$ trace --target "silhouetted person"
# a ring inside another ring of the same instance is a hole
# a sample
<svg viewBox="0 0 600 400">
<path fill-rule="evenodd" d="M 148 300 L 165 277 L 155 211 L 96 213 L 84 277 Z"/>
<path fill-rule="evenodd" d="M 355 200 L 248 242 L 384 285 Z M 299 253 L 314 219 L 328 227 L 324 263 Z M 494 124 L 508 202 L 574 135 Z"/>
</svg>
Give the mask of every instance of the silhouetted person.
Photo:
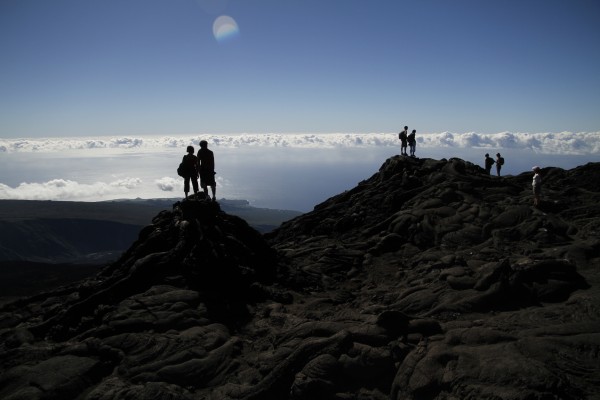
<svg viewBox="0 0 600 400">
<path fill-rule="evenodd" d="M 407 140 L 411 157 L 415 157 L 416 143 L 416 130 L 412 130 L 412 132 L 407 136 Z"/>
<path fill-rule="evenodd" d="M 497 176 L 500 176 L 502 166 L 504 165 L 504 159 L 499 152 L 496 155 L 496 164 Z"/>
<path fill-rule="evenodd" d="M 533 203 L 535 207 L 539 207 L 540 201 L 541 192 L 541 188 L 542 182 L 540 173 L 541 171 L 540 167 L 536 166 L 531 169 L 534 171 L 533 181 L 532 179 L 533 199 Z"/>
<path fill-rule="evenodd" d="M 198 161 L 197 157 L 194 154 L 194 150 L 193 146 L 187 146 L 187 154 L 183 156 L 182 163 L 185 167 L 184 168 L 185 173 L 184 178 L 184 188 L 185 198 L 187 198 L 190 190 L 190 180 L 191 180 L 193 188 L 195 195 L 198 191 L 198 173 L 197 169 Z"/>
<path fill-rule="evenodd" d="M 495 162 L 489 155 L 490 154 L 486 153 L 484 162 L 485 168 L 486 173 L 489 175 L 491 171 L 491 169 Z"/>
<path fill-rule="evenodd" d="M 215 168 L 214 155 L 212 151 L 208 149 L 206 140 L 202 140 L 200 143 L 200 148 L 197 153 L 198 159 L 200 178 L 200 185 L 204 191 L 205 195 L 209 198 L 208 193 L 208 186 L 210 186 L 212 191 L 212 197 L 213 201 L 216 201 L 216 193 Z"/>
<path fill-rule="evenodd" d="M 399 139 L 401 142 L 401 155 L 407 155 L 407 142 L 408 128 L 409 127 L 405 126 L 403 132 L 402 130 L 399 134 Z"/>
</svg>

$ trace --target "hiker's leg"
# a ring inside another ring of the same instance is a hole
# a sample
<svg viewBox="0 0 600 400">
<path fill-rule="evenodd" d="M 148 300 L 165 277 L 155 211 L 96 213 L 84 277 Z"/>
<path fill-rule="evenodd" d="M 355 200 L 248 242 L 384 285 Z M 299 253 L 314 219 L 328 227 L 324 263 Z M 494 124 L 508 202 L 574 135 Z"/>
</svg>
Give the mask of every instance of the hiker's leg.
<svg viewBox="0 0 600 400">
<path fill-rule="evenodd" d="M 198 180 L 196 179 L 192 179 L 192 183 L 194 192 L 194 194 L 197 194 L 198 192 Z"/>
</svg>

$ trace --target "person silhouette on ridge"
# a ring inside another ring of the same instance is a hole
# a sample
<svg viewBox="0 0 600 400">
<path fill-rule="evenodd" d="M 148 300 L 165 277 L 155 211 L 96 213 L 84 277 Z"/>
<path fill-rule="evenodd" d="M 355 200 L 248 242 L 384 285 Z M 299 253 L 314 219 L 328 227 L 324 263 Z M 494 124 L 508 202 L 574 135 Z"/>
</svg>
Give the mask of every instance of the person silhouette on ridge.
<svg viewBox="0 0 600 400">
<path fill-rule="evenodd" d="M 415 139 L 416 134 L 416 130 L 413 129 L 411 133 L 407 136 L 407 138 L 410 154 L 411 157 L 415 157 L 416 141 L 416 137 Z"/>
<path fill-rule="evenodd" d="M 194 154 L 194 150 L 193 146 L 187 146 L 187 154 L 183 156 L 182 163 L 184 165 L 184 169 L 185 173 L 183 177 L 184 179 L 184 188 L 185 198 L 187 199 L 190 188 L 190 179 L 193 187 L 194 194 L 197 194 L 198 190 L 198 169 L 197 171 L 198 159 Z"/>
<path fill-rule="evenodd" d="M 401 155 L 407 155 L 407 140 L 408 130 L 408 126 L 406 126 L 405 125 L 404 130 L 399 133 L 399 139 L 401 142 Z"/>
<path fill-rule="evenodd" d="M 495 162 L 489 155 L 490 154 L 486 153 L 484 162 L 486 174 L 490 175 L 491 169 Z"/>
<path fill-rule="evenodd" d="M 214 155 L 212 151 L 207 148 L 207 141 L 203 140 L 199 142 L 200 146 L 197 155 L 199 168 L 198 168 L 200 176 L 200 185 L 208 199 L 210 199 L 208 192 L 208 186 L 211 186 L 212 196 L 212 200 L 216 202 L 216 193 L 215 168 Z"/>
<path fill-rule="evenodd" d="M 535 165 L 532 169 L 534 173 L 533 179 L 532 180 L 533 202 L 534 207 L 539 207 L 540 203 L 541 189 L 542 181 L 540 171 L 541 173 L 541 171 L 540 167 L 536 166 Z"/>
<path fill-rule="evenodd" d="M 504 164 L 504 159 L 499 152 L 496 155 L 496 164 L 497 176 L 500 176 L 501 169 Z"/>
</svg>

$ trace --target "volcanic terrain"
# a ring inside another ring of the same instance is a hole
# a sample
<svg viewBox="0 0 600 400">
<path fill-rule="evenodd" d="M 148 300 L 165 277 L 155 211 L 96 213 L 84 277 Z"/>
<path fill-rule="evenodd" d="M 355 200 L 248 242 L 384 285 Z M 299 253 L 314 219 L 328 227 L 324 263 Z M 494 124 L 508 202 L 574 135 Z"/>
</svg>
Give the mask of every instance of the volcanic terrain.
<svg viewBox="0 0 600 400">
<path fill-rule="evenodd" d="M 19 399 L 186 399 L 410 399 L 419 400 L 482 399 L 499 400 L 600 399 L 600 164 L 592 163 L 570 170 L 543 168 L 542 206 L 532 207 L 531 173 L 505 177 L 488 176 L 480 167 L 459 159 L 440 160 L 399 157 L 387 159 L 378 172 L 352 189 L 332 198 L 263 236 L 242 219 L 223 212 L 218 204 L 201 198 L 174 203 L 172 211 L 158 213 L 122 257 L 91 278 L 5 305 L 0 311 L 0 399 Z"/>
</svg>

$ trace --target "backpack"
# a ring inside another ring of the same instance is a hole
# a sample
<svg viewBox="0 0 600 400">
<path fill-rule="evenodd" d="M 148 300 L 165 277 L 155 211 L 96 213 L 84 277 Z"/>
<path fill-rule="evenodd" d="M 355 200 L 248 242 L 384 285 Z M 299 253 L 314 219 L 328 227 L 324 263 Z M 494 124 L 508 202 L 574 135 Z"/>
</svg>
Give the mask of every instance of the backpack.
<svg viewBox="0 0 600 400">
<path fill-rule="evenodd" d="M 186 154 L 183 158 L 177 169 L 177 174 L 182 177 L 186 178 L 195 174 L 196 170 L 195 164 L 197 161 L 196 156 L 190 154 Z M 194 164 L 190 164 L 191 161 Z"/>
<path fill-rule="evenodd" d="M 181 177 L 185 177 L 186 175 L 186 168 L 183 162 L 181 163 L 180 163 L 177 169 L 177 174 Z"/>
<path fill-rule="evenodd" d="M 500 165 L 504 165 L 504 158 L 502 157 L 501 156 L 498 160 L 498 164 Z"/>
</svg>

